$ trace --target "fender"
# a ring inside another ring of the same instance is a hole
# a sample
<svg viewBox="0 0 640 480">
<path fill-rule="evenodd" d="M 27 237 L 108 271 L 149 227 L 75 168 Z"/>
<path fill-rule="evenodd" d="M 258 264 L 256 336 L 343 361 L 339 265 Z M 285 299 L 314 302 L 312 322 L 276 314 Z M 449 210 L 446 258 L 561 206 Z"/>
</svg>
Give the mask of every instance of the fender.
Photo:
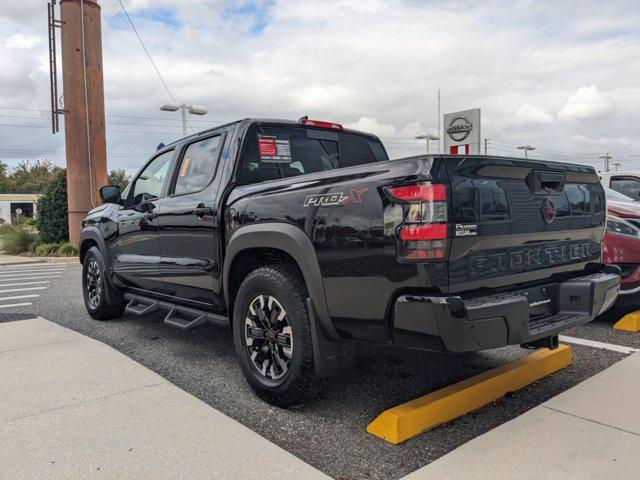
<svg viewBox="0 0 640 480">
<path fill-rule="evenodd" d="M 329 339 L 338 341 L 342 340 L 336 331 L 331 320 L 326 302 L 324 287 L 320 269 L 313 245 L 305 233 L 298 227 L 291 224 L 278 222 L 252 224 L 240 227 L 232 235 L 228 245 L 224 262 L 223 275 L 224 296 L 227 305 L 230 305 L 228 288 L 230 269 L 236 255 L 244 250 L 256 248 L 271 248 L 281 250 L 290 255 L 297 263 L 304 277 L 314 310 L 315 315 L 324 333 Z"/>
<path fill-rule="evenodd" d="M 98 228 L 94 226 L 85 226 L 82 230 L 80 236 L 80 248 L 86 240 L 90 240 L 95 241 L 98 245 L 98 247 L 103 254 L 105 261 L 106 262 L 110 263 L 110 259 L 107 258 L 106 251 L 106 245 L 102 234 Z M 80 256 L 80 260 L 81 264 L 84 259 Z M 110 269 L 111 265 L 106 265 Z"/>
<path fill-rule="evenodd" d="M 106 277 L 110 287 L 105 289 L 105 293 L 108 301 L 113 301 L 112 295 L 119 291 L 114 284 L 112 275 L 113 275 L 111 260 L 110 256 L 106 247 L 106 243 L 101 231 L 97 227 L 89 225 L 83 228 L 80 235 L 80 249 L 82 252 L 82 245 L 85 241 L 90 240 L 95 241 L 103 257 L 107 273 Z M 80 263 L 85 259 L 80 257 Z"/>
</svg>

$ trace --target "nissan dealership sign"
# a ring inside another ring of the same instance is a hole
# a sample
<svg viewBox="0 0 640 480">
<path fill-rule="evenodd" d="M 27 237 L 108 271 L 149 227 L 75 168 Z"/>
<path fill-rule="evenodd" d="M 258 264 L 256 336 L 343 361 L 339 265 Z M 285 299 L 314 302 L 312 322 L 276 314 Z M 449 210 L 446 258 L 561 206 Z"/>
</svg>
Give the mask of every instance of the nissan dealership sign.
<svg viewBox="0 0 640 480">
<path fill-rule="evenodd" d="M 480 154 L 481 133 L 480 132 L 480 109 L 473 109 L 464 111 L 449 113 L 444 115 L 444 149 L 445 153 L 473 154 Z"/>
</svg>

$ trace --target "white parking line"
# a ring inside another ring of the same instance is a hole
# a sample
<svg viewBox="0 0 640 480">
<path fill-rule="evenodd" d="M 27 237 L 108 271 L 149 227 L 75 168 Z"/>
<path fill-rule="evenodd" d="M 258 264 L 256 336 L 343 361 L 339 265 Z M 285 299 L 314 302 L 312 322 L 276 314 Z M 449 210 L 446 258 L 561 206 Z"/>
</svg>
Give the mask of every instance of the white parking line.
<svg viewBox="0 0 640 480">
<path fill-rule="evenodd" d="M 49 269 L 51 270 L 17 271 L 5 272 L 0 270 L 0 276 L 28 276 L 38 274 L 42 274 L 61 273 L 65 271 L 65 269 Z"/>
<path fill-rule="evenodd" d="M 0 294 L 12 292 L 22 291 L 37 290 L 41 290 L 49 288 L 47 287 L 29 287 L 27 288 L 12 289 L 4 290 L 0 290 Z"/>
<path fill-rule="evenodd" d="M 621 353 L 630 354 L 640 351 L 634 348 L 617 345 L 573 337 L 559 335 L 559 342 L 569 343 L 607 350 Z"/>
<path fill-rule="evenodd" d="M 9 274 L 32 273 L 44 273 L 53 272 L 64 271 L 67 269 L 65 268 L 56 268 L 54 269 L 38 269 L 16 270 L 11 270 L 9 271 L 0 269 L 0 272 L 4 274 Z"/>
<path fill-rule="evenodd" d="M 15 300 L 27 298 L 35 298 L 41 296 L 37 294 L 30 294 L 32 295 L 28 295 L 12 296 L 8 297 L 0 298 L 0 301 Z"/>
<path fill-rule="evenodd" d="M 29 274 L 18 274 L 14 275 L 0 275 L 0 277 L 22 277 L 27 276 L 31 278 L 60 278 L 60 275 L 54 276 L 53 276 L 46 274 L 39 274 L 35 275 Z M 20 280 L 20 278 L 10 278 L 12 279 L 6 278 L 9 280 L 13 279 L 14 280 Z M 59 272 L 55 272 L 53 273 L 57 273 Z"/>
<path fill-rule="evenodd" d="M 6 308 L 24 306 L 29 306 L 33 304 L 29 302 L 24 302 L 26 303 L 21 303 L 4 305 L 0 305 L 0 308 Z"/>
<path fill-rule="evenodd" d="M 48 284 L 51 282 L 47 280 L 45 281 L 28 282 L 18 283 L 0 284 L 0 288 L 11 286 L 22 286 L 27 285 L 44 284 Z"/>
<path fill-rule="evenodd" d="M 28 268 L 58 268 L 65 267 L 65 264 L 58 264 L 36 263 L 31 263 L 27 264 L 6 266 L 0 266 L 1 270 L 18 270 Z"/>
</svg>

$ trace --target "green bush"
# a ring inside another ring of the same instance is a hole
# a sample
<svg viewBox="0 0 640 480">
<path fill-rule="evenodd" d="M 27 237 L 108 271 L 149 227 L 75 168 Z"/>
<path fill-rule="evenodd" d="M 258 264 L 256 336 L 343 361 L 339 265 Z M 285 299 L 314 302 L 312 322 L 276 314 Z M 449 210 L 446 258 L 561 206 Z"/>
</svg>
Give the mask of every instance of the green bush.
<svg viewBox="0 0 640 480">
<path fill-rule="evenodd" d="M 13 225 L 7 225 L 0 228 L 0 249 L 6 253 L 14 255 L 24 252 L 33 251 L 39 243 L 38 234 L 30 228 Z"/>
<path fill-rule="evenodd" d="M 44 244 L 37 245 L 34 251 L 37 256 L 54 256 L 58 248 L 58 244 L 52 243 L 42 243 Z"/>
<path fill-rule="evenodd" d="M 40 244 L 35 247 L 35 252 L 36 256 L 53 256 L 68 257 L 77 256 L 79 253 L 78 249 L 73 245 L 66 242 L 60 243 L 50 243 Z"/>
<path fill-rule="evenodd" d="M 68 216 L 67 197 L 66 170 L 61 169 L 55 171 L 53 178 L 44 188 L 42 196 L 37 203 L 37 211 L 36 226 L 41 238 L 44 243 L 53 243 L 68 242 L 69 238 L 68 227 Z"/>
<path fill-rule="evenodd" d="M 57 246 L 57 254 L 63 257 L 67 257 L 78 256 L 79 252 L 78 248 L 71 244 L 66 242 L 63 242 Z"/>
</svg>

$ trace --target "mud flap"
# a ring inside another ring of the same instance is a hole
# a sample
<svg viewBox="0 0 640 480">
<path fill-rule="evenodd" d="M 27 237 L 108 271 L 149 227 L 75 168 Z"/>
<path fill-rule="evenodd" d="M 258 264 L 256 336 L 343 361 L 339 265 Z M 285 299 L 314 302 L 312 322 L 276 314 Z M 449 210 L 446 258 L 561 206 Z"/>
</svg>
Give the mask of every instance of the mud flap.
<svg viewBox="0 0 640 480">
<path fill-rule="evenodd" d="M 355 346 L 349 342 L 338 342 L 327 339 L 316 318 L 312 300 L 307 297 L 307 306 L 309 315 L 316 375 L 321 378 L 335 375 L 352 367 L 355 361 Z"/>
</svg>

